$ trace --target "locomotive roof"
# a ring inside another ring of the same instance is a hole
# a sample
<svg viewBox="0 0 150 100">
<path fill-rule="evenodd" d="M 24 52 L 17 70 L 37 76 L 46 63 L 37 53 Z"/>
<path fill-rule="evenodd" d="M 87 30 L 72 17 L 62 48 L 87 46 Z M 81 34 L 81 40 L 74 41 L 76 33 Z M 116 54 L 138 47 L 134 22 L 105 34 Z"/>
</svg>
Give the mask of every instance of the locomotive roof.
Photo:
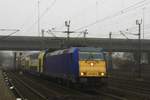
<svg viewBox="0 0 150 100">
<path fill-rule="evenodd" d="M 77 49 L 82 52 L 92 52 L 90 51 L 95 52 L 102 52 L 105 50 L 102 48 L 88 47 L 73 47 L 66 49 L 62 50 L 58 50 L 53 52 L 50 52 L 46 55 L 58 55 L 68 53 L 73 53 L 75 49 L 76 50 Z"/>
<path fill-rule="evenodd" d="M 90 47 L 76 47 L 80 50 L 78 51 L 85 52 L 91 52 L 89 51 L 96 52 L 101 52 L 105 51 L 104 48 L 100 48 Z"/>
<path fill-rule="evenodd" d="M 52 52 L 48 53 L 48 55 L 56 55 L 68 53 L 72 53 L 75 49 L 76 48 L 68 48 L 70 49 L 59 50 Z"/>
</svg>

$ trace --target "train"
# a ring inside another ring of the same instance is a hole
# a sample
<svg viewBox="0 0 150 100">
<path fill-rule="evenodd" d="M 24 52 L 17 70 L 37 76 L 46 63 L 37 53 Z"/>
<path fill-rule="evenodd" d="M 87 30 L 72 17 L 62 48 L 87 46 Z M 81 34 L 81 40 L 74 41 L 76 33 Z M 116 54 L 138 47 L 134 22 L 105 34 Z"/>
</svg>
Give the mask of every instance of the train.
<svg viewBox="0 0 150 100">
<path fill-rule="evenodd" d="M 70 48 L 59 50 L 58 50 L 51 52 L 48 50 L 43 51 L 25 56 L 22 57 L 21 65 L 23 69 L 24 70 L 29 72 L 33 74 L 43 75 L 55 78 L 56 79 L 63 80 L 64 82 L 79 83 L 87 83 L 91 81 L 92 80 L 99 80 L 107 78 L 107 63 L 105 50 L 103 48 L 85 47 L 70 47 Z"/>
</svg>

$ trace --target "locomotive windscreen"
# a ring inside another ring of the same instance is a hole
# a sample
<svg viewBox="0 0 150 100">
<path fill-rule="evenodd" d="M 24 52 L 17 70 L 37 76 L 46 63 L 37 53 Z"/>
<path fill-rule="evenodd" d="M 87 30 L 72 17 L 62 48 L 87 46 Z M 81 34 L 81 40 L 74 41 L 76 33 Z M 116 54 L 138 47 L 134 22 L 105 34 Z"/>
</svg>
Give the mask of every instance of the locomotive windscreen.
<svg viewBox="0 0 150 100">
<path fill-rule="evenodd" d="M 103 53 L 95 52 L 79 52 L 79 59 L 82 60 L 103 60 L 104 58 Z"/>
</svg>

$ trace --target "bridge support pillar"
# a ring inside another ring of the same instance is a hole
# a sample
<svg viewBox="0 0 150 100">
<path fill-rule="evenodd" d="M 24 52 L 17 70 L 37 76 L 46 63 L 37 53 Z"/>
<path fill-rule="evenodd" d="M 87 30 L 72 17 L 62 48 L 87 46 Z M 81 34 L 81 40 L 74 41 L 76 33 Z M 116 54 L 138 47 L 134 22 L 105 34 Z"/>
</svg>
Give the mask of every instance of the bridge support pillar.
<svg viewBox="0 0 150 100">
<path fill-rule="evenodd" d="M 148 54 L 144 52 L 142 52 L 141 55 L 141 65 L 143 63 L 147 63 L 145 64 L 150 63 L 150 51 Z M 136 63 L 137 65 L 139 60 L 138 56 L 138 52 L 134 52 L 133 55 L 134 59 Z"/>
<path fill-rule="evenodd" d="M 148 64 L 150 64 L 150 52 L 148 52 L 147 55 Z"/>
<path fill-rule="evenodd" d="M 133 55 L 135 63 L 138 64 L 138 52 L 133 52 Z"/>
<path fill-rule="evenodd" d="M 13 54 L 13 66 L 15 70 L 16 68 L 16 63 L 17 53 L 15 51 Z"/>
</svg>

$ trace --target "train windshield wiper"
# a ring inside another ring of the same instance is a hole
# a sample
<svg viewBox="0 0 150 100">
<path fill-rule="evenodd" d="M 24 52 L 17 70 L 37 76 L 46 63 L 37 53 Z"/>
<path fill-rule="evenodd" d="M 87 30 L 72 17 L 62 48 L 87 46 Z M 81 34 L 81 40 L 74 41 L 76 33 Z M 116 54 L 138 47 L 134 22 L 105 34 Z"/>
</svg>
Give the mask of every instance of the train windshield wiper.
<svg viewBox="0 0 150 100">
<path fill-rule="evenodd" d="M 89 54 L 87 59 L 86 60 L 86 61 L 90 60 L 93 60 L 94 58 L 95 57 L 91 54 Z"/>
</svg>

